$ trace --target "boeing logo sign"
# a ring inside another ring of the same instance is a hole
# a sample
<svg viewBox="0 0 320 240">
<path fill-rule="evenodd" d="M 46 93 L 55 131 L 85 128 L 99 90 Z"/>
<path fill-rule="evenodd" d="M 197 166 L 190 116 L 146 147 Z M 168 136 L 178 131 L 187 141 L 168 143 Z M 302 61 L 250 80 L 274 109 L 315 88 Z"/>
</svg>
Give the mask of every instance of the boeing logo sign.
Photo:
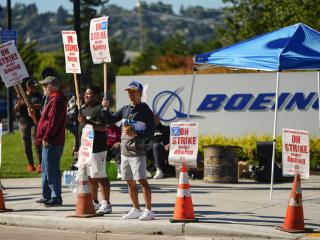
<svg viewBox="0 0 320 240">
<path fill-rule="evenodd" d="M 266 111 L 275 109 L 275 93 L 259 93 L 258 95 L 254 95 L 250 93 L 238 93 L 228 96 L 225 94 L 207 94 L 196 111 L 218 111 L 222 108 L 226 111 L 242 111 L 246 110 L 253 111 Z M 290 111 L 296 108 L 300 110 L 307 110 L 311 107 L 316 110 L 318 109 L 318 101 L 316 92 L 312 92 L 306 95 L 301 92 L 292 93 L 284 92 L 279 95 L 278 100 L 278 109 Z"/>
<path fill-rule="evenodd" d="M 251 134 L 263 134 L 268 135 L 272 134 L 274 120 L 275 104 L 276 73 L 238 73 L 234 74 L 197 74 L 195 81 L 190 109 L 190 118 L 199 124 L 199 134 L 207 135 L 240 136 Z M 144 75 L 142 76 L 119 76 L 116 80 L 116 110 L 128 103 L 128 95 L 123 91 L 133 79 L 139 82 L 145 87 L 145 100 L 152 111 L 159 115 L 161 121 L 165 125 L 178 121 L 184 121 L 188 114 L 193 75 Z M 320 137 L 319 127 L 320 123 L 318 110 L 319 106 L 317 88 L 317 72 L 286 72 L 281 74 L 279 85 L 277 128 L 277 135 L 282 128 L 299 129 L 307 131 L 312 134 Z"/>
<path fill-rule="evenodd" d="M 187 114 L 183 112 L 184 110 L 184 103 L 179 95 L 179 93 L 184 89 L 181 87 L 173 91 L 168 90 L 164 91 L 161 92 L 156 95 L 153 100 L 152 107 L 153 111 L 159 116 L 162 121 L 170 122 L 176 119 L 182 118 L 186 118 Z M 198 117 L 202 117 L 200 116 L 190 115 L 191 118 Z"/>
<path fill-rule="evenodd" d="M 267 111 L 275 109 L 275 93 L 260 93 L 256 95 L 249 93 L 236 93 L 229 96 L 226 94 L 206 94 L 197 109 L 198 112 L 207 111 L 220 111 L 223 109 L 226 111 Z M 181 118 L 186 118 L 187 114 L 183 112 L 184 108 L 184 103 L 179 94 L 183 89 L 182 87 L 172 91 L 168 90 L 160 92 L 154 97 L 152 107 L 153 111 L 157 113 L 162 121 L 167 121 L 169 122 Z M 318 100 L 316 91 L 308 94 L 305 94 L 301 92 L 292 93 L 284 92 L 279 95 L 278 102 L 278 107 L 279 111 L 283 110 L 287 111 L 291 111 L 295 108 L 299 110 L 308 110 L 310 107 L 318 111 Z M 191 115 L 189 116 L 193 118 L 200 118 L 203 116 Z"/>
</svg>

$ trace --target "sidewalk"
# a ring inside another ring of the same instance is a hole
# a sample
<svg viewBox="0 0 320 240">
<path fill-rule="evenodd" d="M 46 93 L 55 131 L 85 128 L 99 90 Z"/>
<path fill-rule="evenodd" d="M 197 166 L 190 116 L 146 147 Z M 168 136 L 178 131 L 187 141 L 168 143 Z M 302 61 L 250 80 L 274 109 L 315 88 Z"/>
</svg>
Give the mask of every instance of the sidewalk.
<svg viewBox="0 0 320 240">
<path fill-rule="evenodd" d="M 153 209 L 156 213 L 156 220 L 144 222 L 137 220 L 124 220 L 120 217 L 127 212 L 131 207 L 125 182 L 117 181 L 111 183 L 111 203 L 113 207 L 113 214 L 100 217 L 83 219 L 73 218 L 66 218 L 66 216 L 73 215 L 75 210 L 76 195 L 72 194 L 68 188 L 63 188 L 63 207 L 47 208 L 34 202 L 40 198 L 41 189 L 39 177 L 31 179 L 3 179 L 2 183 L 6 188 L 5 203 L 7 208 L 13 208 L 13 212 L 0 213 L 0 224 L 57 229 L 65 229 L 89 232 L 104 232 L 119 233 L 203 236 L 232 236 L 254 238 L 293 239 L 304 236 L 306 234 L 290 234 L 276 230 L 274 226 L 283 223 L 291 189 L 292 183 L 274 184 L 273 200 L 269 201 L 269 184 L 263 184 L 248 180 L 243 180 L 236 184 L 205 183 L 201 180 L 190 180 L 191 191 L 196 217 L 200 219 L 198 223 L 170 223 L 168 219 L 172 217 L 177 191 L 177 179 L 172 178 L 148 181 L 152 188 Z M 320 176 L 313 176 L 308 180 L 302 180 L 303 202 L 306 228 L 311 228 L 315 231 L 320 231 Z M 140 189 L 139 199 L 140 203 L 144 203 Z"/>
</svg>

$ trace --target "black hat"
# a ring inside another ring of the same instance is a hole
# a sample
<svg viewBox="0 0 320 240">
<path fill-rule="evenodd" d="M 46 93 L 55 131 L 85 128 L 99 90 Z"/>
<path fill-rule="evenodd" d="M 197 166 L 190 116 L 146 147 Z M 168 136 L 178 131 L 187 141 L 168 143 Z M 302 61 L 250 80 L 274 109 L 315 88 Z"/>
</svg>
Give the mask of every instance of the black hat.
<svg viewBox="0 0 320 240">
<path fill-rule="evenodd" d="M 56 72 L 53 68 L 48 67 L 44 69 L 41 74 L 42 75 L 42 79 L 44 79 L 49 76 L 53 76 L 57 77 L 57 73 Z"/>
</svg>

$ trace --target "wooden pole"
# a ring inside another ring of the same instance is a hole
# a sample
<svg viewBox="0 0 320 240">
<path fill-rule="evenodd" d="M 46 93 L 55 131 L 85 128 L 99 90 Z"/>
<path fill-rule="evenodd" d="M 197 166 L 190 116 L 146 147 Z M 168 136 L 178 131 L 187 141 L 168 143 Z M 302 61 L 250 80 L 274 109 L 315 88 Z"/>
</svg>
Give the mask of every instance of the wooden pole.
<svg viewBox="0 0 320 240">
<path fill-rule="evenodd" d="M 104 75 L 104 99 L 107 99 L 107 91 L 108 87 L 107 78 L 107 63 L 105 62 L 103 63 Z"/>
<path fill-rule="evenodd" d="M 29 102 L 25 92 L 21 84 L 20 83 L 16 86 L 18 86 L 18 89 L 15 85 L 16 92 L 18 90 L 21 94 L 25 103 L 29 109 L 33 109 L 33 108 Z M 38 120 L 35 116 L 33 117 L 32 118 L 35 124 L 39 123 L 38 122 Z"/>
<path fill-rule="evenodd" d="M 80 103 L 79 92 L 77 79 L 77 75 L 78 74 L 74 73 L 74 81 L 75 85 L 76 97 L 76 101 L 78 109 L 79 113 L 80 111 Z"/>
</svg>

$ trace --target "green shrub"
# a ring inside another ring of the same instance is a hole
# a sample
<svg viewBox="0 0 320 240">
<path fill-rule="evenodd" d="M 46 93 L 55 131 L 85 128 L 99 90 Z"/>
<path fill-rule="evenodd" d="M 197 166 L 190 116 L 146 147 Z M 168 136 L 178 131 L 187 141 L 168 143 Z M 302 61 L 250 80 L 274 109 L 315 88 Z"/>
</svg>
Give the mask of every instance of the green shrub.
<svg viewBox="0 0 320 240">
<path fill-rule="evenodd" d="M 220 144 L 218 145 L 238 146 L 242 148 L 239 152 L 238 156 L 240 160 L 247 161 L 251 164 L 257 163 L 256 154 L 256 141 L 272 141 L 272 137 L 267 135 L 249 135 L 241 137 L 226 137 L 221 135 L 217 135 L 209 136 L 202 135 L 199 139 L 199 151 L 203 153 L 203 146 L 209 145 Z M 320 138 L 316 137 L 310 137 L 310 168 L 313 169 L 319 168 L 320 163 L 319 158 L 320 160 Z M 278 136 L 276 139 L 276 155 L 278 160 L 281 161 L 282 157 L 282 136 Z"/>
</svg>

